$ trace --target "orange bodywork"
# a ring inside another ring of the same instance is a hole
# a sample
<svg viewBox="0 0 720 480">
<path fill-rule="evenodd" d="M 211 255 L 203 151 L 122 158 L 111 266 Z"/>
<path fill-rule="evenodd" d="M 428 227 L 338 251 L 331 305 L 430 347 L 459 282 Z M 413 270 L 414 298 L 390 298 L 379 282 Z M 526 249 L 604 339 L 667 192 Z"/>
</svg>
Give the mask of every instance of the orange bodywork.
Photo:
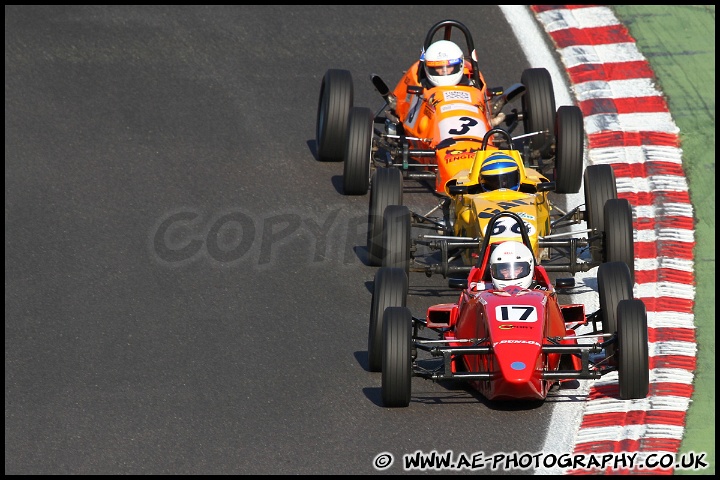
<svg viewBox="0 0 720 480">
<path fill-rule="evenodd" d="M 491 128 L 488 115 L 489 107 L 489 99 L 483 78 L 480 74 L 482 87 L 463 85 L 448 87 L 436 87 L 417 92 L 417 88 L 421 86 L 418 76 L 419 60 L 405 74 L 395 88 L 393 92 L 397 100 L 395 111 L 404 126 L 406 136 L 419 138 L 410 143 L 414 149 L 436 149 L 435 158 L 424 157 L 416 159 L 421 163 L 426 163 L 437 171 L 436 189 L 437 193 L 446 194 L 446 184 L 461 171 L 469 169 L 482 145 L 483 137 Z M 466 62 L 466 74 L 469 74 L 469 62 Z M 447 143 L 454 138 L 455 142 Z"/>
</svg>

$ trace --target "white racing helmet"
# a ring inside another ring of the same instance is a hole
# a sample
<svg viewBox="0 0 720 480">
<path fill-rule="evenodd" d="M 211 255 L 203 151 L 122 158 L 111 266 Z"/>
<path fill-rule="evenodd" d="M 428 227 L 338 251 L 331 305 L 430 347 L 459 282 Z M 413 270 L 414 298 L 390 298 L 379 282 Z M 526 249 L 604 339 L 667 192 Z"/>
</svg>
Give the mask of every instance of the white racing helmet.
<svg viewBox="0 0 720 480">
<path fill-rule="evenodd" d="M 522 243 L 517 241 L 507 241 L 497 245 L 491 254 L 490 259 L 490 271 L 493 283 L 496 289 L 503 289 L 508 286 L 518 286 L 524 289 L 529 288 L 532 282 L 534 270 L 534 257 L 532 251 Z"/>
<path fill-rule="evenodd" d="M 422 58 L 426 75 L 429 81 L 435 86 L 453 86 L 458 84 L 463 76 L 464 62 L 464 58 L 462 50 L 455 43 L 445 40 L 439 40 L 428 47 L 427 51 L 423 54 Z"/>
</svg>

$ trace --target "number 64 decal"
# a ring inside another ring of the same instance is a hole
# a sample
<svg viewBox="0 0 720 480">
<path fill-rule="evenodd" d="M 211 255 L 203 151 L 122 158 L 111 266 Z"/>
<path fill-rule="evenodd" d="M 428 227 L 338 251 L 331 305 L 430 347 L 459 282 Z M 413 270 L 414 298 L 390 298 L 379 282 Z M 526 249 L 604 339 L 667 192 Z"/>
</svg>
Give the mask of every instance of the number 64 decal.
<svg viewBox="0 0 720 480">
<path fill-rule="evenodd" d="M 495 308 L 495 316 L 497 321 L 504 322 L 536 322 L 538 319 L 537 310 L 535 306 L 527 305 L 502 305 Z"/>
</svg>

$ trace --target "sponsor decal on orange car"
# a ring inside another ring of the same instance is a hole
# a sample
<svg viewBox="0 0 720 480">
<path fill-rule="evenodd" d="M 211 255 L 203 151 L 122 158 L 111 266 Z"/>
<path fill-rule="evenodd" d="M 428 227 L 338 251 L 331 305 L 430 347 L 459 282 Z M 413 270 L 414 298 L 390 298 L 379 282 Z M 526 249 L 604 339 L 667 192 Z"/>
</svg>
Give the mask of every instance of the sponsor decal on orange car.
<svg viewBox="0 0 720 480">
<path fill-rule="evenodd" d="M 445 101 L 463 101 L 468 103 L 472 103 L 471 93 L 461 90 L 449 90 L 443 92 L 443 96 Z"/>
<path fill-rule="evenodd" d="M 470 149 L 472 150 L 446 152 L 444 159 L 445 163 L 450 163 L 459 160 L 465 160 L 474 158 L 478 150 L 474 149 Z"/>
<path fill-rule="evenodd" d="M 473 112 L 478 114 L 481 112 L 480 108 L 476 105 L 461 103 L 453 103 L 449 104 L 445 104 L 440 107 L 440 113 L 447 113 L 445 112 L 460 110 Z"/>
</svg>

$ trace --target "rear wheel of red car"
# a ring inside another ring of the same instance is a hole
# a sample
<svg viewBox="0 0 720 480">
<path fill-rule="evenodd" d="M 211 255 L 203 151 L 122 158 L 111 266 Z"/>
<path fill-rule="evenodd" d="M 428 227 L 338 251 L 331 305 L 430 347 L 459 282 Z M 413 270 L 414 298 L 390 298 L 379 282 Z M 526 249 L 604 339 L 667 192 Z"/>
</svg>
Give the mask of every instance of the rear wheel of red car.
<svg viewBox="0 0 720 480">
<path fill-rule="evenodd" d="M 402 205 L 403 199 L 403 182 L 402 173 L 397 168 L 377 168 L 371 177 L 367 244 L 368 254 L 368 264 L 373 267 L 382 265 L 383 256 L 382 247 L 383 216 L 386 207 L 390 205 Z"/>
<path fill-rule="evenodd" d="M 641 399 L 646 397 L 649 391 L 649 352 L 646 308 L 643 302 L 637 299 L 621 300 L 618 305 L 618 344 L 617 349 L 619 386 L 621 399 Z"/>
<path fill-rule="evenodd" d="M 382 386 L 381 393 L 383 405 L 390 408 L 405 407 L 409 406 L 411 395 L 412 361 L 411 355 L 412 343 L 412 318 L 410 310 L 405 307 L 390 307 L 385 310 L 383 322 L 382 380 Z"/>
<path fill-rule="evenodd" d="M 409 276 L 410 253 L 411 241 L 411 215 L 409 210 L 406 206 L 400 205 L 389 205 L 385 210 L 383 217 L 382 240 L 383 259 L 381 264 L 385 267 L 393 267 L 402 268 L 405 273 Z"/>
<path fill-rule="evenodd" d="M 354 93 L 352 76 L 348 70 L 330 69 L 324 75 L 321 87 L 318 108 L 316 126 L 316 145 L 318 160 L 332 162 L 342 161 L 345 149 L 346 132 L 349 112 L 353 105 L 353 99 Z"/>
<path fill-rule="evenodd" d="M 374 115 L 370 109 L 363 107 L 353 107 L 350 111 L 348 122 L 347 139 L 344 162 L 343 189 L 345 195 L 365 195 L 369 188 L 373 132 L 374 128 Z"/>
<path fill-rule="evenodd" d="M 617 190 L 614 172 L 612 166 L 605 164 L 591 165 L 586 168 L 584 175 L 584 191 L 587 228 L 593 230 L 591 234 L 598 238 L 590 242 L 590 252 L 593 262 L 599 263 L 604 261 L 603 254 L 603 235 L 605 226 L 604 221 L 604 207 L 607 200 L 617 198 Z"/>
<path fill-rule="evenodd" d="M 634 284 L 634 247 L 632 213 L 631 205 L 627 199 L 610 199 L 605 203 L 604 210 L 604 257 L 605 261 L 610 262 L 620 261 L 626 263 L 630 271 L 631 280 Z"/>
<path fill-rule="evenodd" d="M 400 268 L 388 268 L 382 267 L 376 272 L 372 296 L 368 338 L 368 369 L 372 372 L 379 372 L 382 368 L 382 353 L 383 317 L 385 309 L 389 307 L 405 306 L 408 292 L 408 281 L 405 272 Z"/>
<path fill-rule="evenodd" d="M 556 192 L 562 194 L 571 194 L 579 192 L 582 181 L 584 162 L 584 129 L 582 113 L 578 106 L 560 106 L 556 114 L 555 125 L 556 143 L 555 173 L 554 178 L 556 185 Z"/>
<path fill-rule="evenodd" d="M 630 271 L 626 263 L 622 262 L 610 262 L 601 264 L 598 269 L 597 277 L 601 320 L 603 333 L 615 335 L 618 327 L 617 307 L 621 300 L 633 299 L 633 285 L 631 280 Z M 610 341 L 614 338 L 605 336 L 603 341 L 608 344 L 604 347 L 606 356 L 610 365 L 617 365 L 616 348 L 618 343 Z"/>
<path fill-rule="evenodd" d="M 541 158 L 548 159 L 552 157 L 552 146 L 555 134 L 554 128 L 556 111 L 554 91 L 551 76 L 546 68 L 531 68 L 523 71 L 520 82 L 526 87 L 526 91 L 521 100 L 523 112 L 523 126 L 526 133 L 545 131 L 545 133 L 535 135 L 530 138 L 530 143 L 532 150 L 539 151 Z"/>
</svg>

